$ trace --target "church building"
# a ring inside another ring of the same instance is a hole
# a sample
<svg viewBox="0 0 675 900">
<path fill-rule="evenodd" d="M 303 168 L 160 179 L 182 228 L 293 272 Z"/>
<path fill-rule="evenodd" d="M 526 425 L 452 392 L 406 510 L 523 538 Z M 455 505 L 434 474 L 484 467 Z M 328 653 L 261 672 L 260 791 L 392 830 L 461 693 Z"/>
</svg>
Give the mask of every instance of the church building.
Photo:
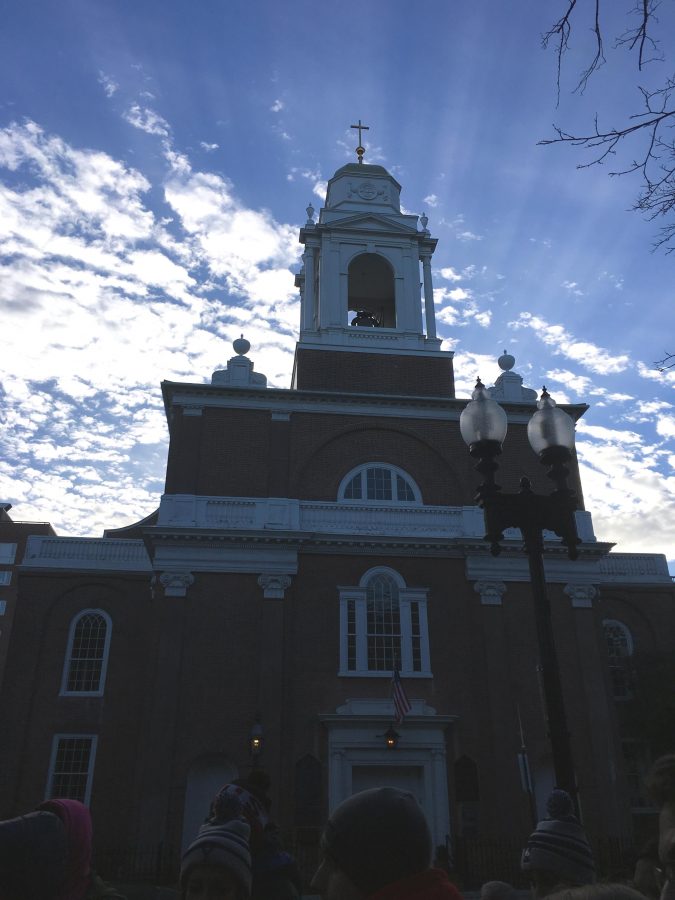
<svg viewBox="0 0 675 900">
<path fill-rule="evenodd" d="M 216 789 L 259 766 L 271 777 L 272 814 L 290 846 L 310 860 L 328 812 L 353 792 L 386 783 L 411 790 L 425 809 L 436 846 L 451 849 L 456 838 L 526 838 L 555 781 L 540 686 L 532 590 L 519 531 L 507 531 L 500 556 L 492 557 L 474 495 L 480 478 L 460 433 L 459 418 L 469 399 L 455 397 L 452 352 L 442 350 L 435 326 L 432 265 L 436 243 L 424 218 L 401 212 L 399 184 L 383 167 L 360 162 L 343 165 L 328 182 L 325 205 L 318 213 L 310 206 L 299 236 L 305 252 L 296 282 L 301 298 L 301 317 L 291 385 L 270 389 L 246 338 L 234 341 L 235 355 L 207 381 L 161 383 L 170 439 L 165 487 L 156 512 L 134 526 L 109 529 L 101 539 L 33 535 L 17 570 L 18 592 L 0 706 L 0 817 L 17 816 L 49 796 L 72 796 L 91 805 L 98 847 L 168 848 L 176 857 L 201 824 Z M 664 556 L 617 553 L 595 537 L 573 457 L 570 481 L 578 496 L 579 558 L 571 561 L 556 535 L 545 534 L 545 567 L 580 802 L 588 835 L 638 838 L 649 809 L 640 784 L 651 750 L 648 739 L 631 732 L 623 711 L 636 690 L 631 659 L 636 653 L 673 654 L 675 594 Z M 513 370 L 514 359 L 504 353 L 492 394 L 507 414 L 508 428 L 497 478 L 505 491 L 516 491 L 524 474 L 538 493 L 550 493 L 544 469 L 527 441 L 527 425 L 536 408 L 536 395 Z M 410 706 L 396 722 L 391 683 L 396 668 Z M 581 404 L 563 406 L 575 421 L 588 410 Z"/>
</svg>

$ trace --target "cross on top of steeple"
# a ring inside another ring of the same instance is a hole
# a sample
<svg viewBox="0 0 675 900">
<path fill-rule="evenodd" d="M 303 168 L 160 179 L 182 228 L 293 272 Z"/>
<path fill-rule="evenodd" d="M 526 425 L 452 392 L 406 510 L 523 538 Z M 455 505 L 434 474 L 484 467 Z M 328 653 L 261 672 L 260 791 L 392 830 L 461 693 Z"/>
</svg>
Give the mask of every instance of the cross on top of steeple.
<svg viewBox="0 0 675 900">
<path fill-rule="evenodd" d="M 357 155 L 359 164 L 363 164 L 363 156 L 365 152 L 365 149 L 362 145 L 362 130 L 369 130 L 369 126 L 363 126 L 359 118 L 358 124 L 349 126 L 353 129 L 357 129 L 359 133 L 359 144 L 356 150 Z"/>
</svg>

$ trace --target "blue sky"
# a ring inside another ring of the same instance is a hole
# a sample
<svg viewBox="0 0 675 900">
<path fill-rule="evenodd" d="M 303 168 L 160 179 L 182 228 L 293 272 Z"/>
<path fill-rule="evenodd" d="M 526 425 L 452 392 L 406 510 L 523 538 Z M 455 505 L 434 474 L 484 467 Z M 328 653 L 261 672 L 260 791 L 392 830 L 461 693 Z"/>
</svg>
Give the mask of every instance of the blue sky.
<svg viewBox="0 0 675 900">
<path fill-rule="evenodd" d="M 541 49 L 541 37 L 563 2 L 487 0 L 470 4 L 449 0 L 318 3 L 208 0 L 85 0 L 5 5 L 0 42 L 0 397 L 0 498 L 12 502 L 16 518 L 51 520 L 60 534 L 94 535 L 151 513 L 162 491 L 167 435 L 159 388 L 161 379 L 204 381 L 232 355 L 231 341 L 243 331 L 252 344 L 251 357 L 273 386 L 288 387 L 300 315 L 292 274 L 300 267 L 297 234 L 310 199 L 318 208 L 327 178 L 354 155 L 355 135 L 348 126 L 360 118 L 369 126 L 366 161 L 385 165 L 402 184 L 405 211 L 426 214 L 439 245 L 433 260 L 439 333 L 455 354 L 458 396 L 468 396 L 477 373 L 489 384 L 499 375 L 496 358 L 507 348 L 529 387 L 545 385 L 558 400 L 591 404 L 577 431 L 586 505 L 593 512 L 596 534 L 626 552 L 661 552 L 675 558 L 675 372 L 658 375 L 652 362 L 675 347 L 673 312 L 674 257 L 649 251 L 657 229 L 629 210 L 639 187 L 634 178 L 608 178 L 608 168 L 575 169 L 588 158 L 567 147 L 539 147 L 557 123 L 569 131 L 588 129 L 598 109 L 602 124 L 621 125 L 639 104 L 635 66 L 627 53 L 611 52 L 611 38 L 624 30 L 630 1 L 606 4 L 607 62 L 581 96 L 571 91 L 591 49 L 590 19 L 579 20 L 563 75 L 560 105 L 556 106 L 554 53 Z M 639 82 L 657 85 L 673 70 L 653 62 Z M 675 35 L 673 3 L 660 9 L 660 33 Z M 624 163 L 638 150 L 627 146 Z"/>
</svg>

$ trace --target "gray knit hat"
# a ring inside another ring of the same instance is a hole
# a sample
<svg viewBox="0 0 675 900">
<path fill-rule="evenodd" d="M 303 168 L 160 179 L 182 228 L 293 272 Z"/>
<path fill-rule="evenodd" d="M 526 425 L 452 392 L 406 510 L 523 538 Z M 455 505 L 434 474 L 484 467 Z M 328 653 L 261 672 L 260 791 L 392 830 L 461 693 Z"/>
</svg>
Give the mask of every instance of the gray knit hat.
<svg viewBox="0 0 675 900">
<path fill-rule="evenodd" d="M 227 869 L 243 887 L 247 895 L 250 895 L 252 879 L 249 843 L 250 828 L 247 822 L 242 819 L 236 819 L 231 821 L 214 824 L 206 824 L 201 827 L 197 837 L 187 849 L 182 858 L 180 877 L 180 888 L 185 891 L 190 871 L 195 865 L 208 865 Z"/>
<path fill-rule="evenodd" d="M 509 883 L 502 881 L 495 880 L 484 883 L 481 888 L 480 896 L 480 900 L 518 900 L 518 894 L 514 886 Z"/>
<path fill-rule="evenodd" d="M 592 851 L 582 827 L 574 815 L 571 799 L 568 793 L 557 788 L 550 795 L 547 802 L 548 817 L 538 823 L 536 830 L 530 835 L 527 845 L 522 854 L 521 865 L 523 871 L 540 870 L 558 878 L 562 881 L 577 885 L 592 884 L 595 880 L 595 869 Z"/>
<path fill-rule="evenodd" d="M 389 884 L 429 868 L 431 862 L 432 842 L 428 824 L 421 808 L 412 794 L 395 788 L 385 787 L 367 790 L 353 795 L 337 807 L 326 824 L 322 839 L 322 848 L 358 888 L 368 895 Z"/>
</svg>

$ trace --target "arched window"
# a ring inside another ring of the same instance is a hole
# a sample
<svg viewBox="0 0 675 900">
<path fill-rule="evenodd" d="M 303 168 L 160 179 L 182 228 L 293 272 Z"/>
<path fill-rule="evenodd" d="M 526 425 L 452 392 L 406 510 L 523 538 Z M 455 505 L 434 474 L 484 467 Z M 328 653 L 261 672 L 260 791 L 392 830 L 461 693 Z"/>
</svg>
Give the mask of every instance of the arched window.
<svg viewBox="0 0 675 900">
<path fill-rule="evenodd" d="M 395 291 L 395 280 L 392 266 L 383 256 L 373 253 L 362 253 L 353 258 L 348 269 L 348 310 L 358 314 L 349 320 L 353 326 L 396 328 Z"/>
<path fill-rule="evenodd" d="M 341 640 L 340 649 L 340 675 L 384 675 L 390 677 L 397 665 L 404 677 L 431 677 L 427 623 L 427 593 L 425 589 L 407 587 L 400 575 L 393 570 L 383 567 L 377 567 L 365 573 L 358 587 L 340 589 Z"/>
<path fill-rule="evenodd" d="M 603 620 L 603 629 L 607 650 L 613 698 L 618 699 L 629 699 L 632 695 L 632 675 L 630 659 L 633 654 L 633 639 L 630 631 L 626 625 L 616 620 Z"/>
<path fill-rule="evenodd" d="M 396 466 L 378 463 L 367 463 L 349 472 L 342 481 L 338 490 L 338 499 L 380 502 L 409 503 L 421 503 L 421 492 L 409 475 Z"/>
<path fill-rule="evenodd" d="M 61 689 L 61 695 L 77 695 L 102 696 L 104 689 L 112 625 L 109 615 L 100 609 L 88 609 L 79 613 L 71 623 Z"/>
</svg>

